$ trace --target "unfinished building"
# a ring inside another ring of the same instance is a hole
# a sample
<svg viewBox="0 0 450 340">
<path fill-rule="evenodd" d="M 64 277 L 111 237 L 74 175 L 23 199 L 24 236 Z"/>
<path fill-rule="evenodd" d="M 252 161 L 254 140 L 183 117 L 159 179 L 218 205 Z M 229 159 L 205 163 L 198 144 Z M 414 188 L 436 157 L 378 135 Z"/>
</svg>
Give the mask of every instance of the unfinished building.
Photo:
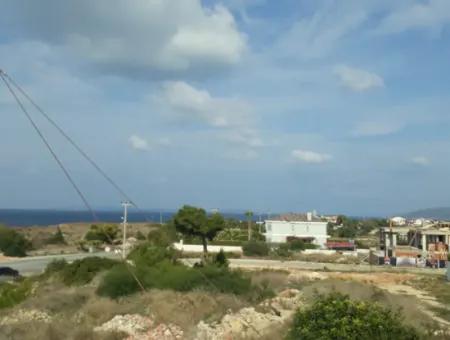
<svg viewBox="0 0 450 340">
<path fill-rule="evenodd" d="M 380 247 L 384 252 L 384 257 L 397 264 L 425 265 L 441 267 L 444 266 L 448 258 L 448 254 L 450 241 L 450 222 L 434 222 L 429 224 L 421 226 L 417 226 L 413 225 L 384 227 L 380 229 Z"/>
</svg>

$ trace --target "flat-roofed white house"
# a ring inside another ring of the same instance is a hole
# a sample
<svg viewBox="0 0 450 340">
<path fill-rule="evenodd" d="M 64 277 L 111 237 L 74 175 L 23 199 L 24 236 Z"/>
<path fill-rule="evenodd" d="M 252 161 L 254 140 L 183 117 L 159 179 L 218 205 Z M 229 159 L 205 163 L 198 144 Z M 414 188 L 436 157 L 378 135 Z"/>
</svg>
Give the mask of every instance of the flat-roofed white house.
<svg viewBox="0 0 450 340">
<path fill-rule="evenodd" d="M 302 239 L 308 242 L 310 242 L 324 249 L 328 238 L 327 231 L 327 222 L 310 213 L 306 214 L 287 214 L 265 221 L 265 225 L 266 233 L 265 231 L 266 242 L 271 243 L 283 243 L 287 242 L 288 238 L 293 238 Z"/>
</svg>

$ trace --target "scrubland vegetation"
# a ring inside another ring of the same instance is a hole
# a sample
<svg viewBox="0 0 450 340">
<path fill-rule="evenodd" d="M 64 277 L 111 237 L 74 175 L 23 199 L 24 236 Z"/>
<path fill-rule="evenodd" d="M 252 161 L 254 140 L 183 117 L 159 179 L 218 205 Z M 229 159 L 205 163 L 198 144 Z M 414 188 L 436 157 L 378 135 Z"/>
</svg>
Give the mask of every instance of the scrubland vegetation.
<svg viewBox="0 0 450 340">
<path fill-rule="evenodd" d="M 375 302 L 361 301 L 352 301 L 348 296 L 337 293 L 333 293 L 328 295 L 318 296 L 310 307 L 299 311 L 295 314 L 293 324 L 290 330 L 287 338 L 292 340 L 299 339 L 309 340 L 324 339 L 340 339 L 344 340 L 357 339 L 385 339 L 408 340 L 420 339 L 420 334 L 416 329 L 404 325 L 401 314 L 384 307 Z"/>
</svg>

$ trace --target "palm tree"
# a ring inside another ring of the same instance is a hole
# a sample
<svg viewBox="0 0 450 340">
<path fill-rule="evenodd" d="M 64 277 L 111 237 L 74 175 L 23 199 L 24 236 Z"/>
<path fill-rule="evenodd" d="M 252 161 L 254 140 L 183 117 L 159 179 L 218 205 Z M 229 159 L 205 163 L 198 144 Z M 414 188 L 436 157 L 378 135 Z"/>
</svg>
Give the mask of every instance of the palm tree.
<svg viewBox="0 0 450 340">
<path fill-rule="evenodd" d="M 252 220 L 253 215 L 254 215 L 252 211 L 249 210 L 245 212 L 245 216 L 247 217 L 248 227 L 248 241 L 252 240 L 251 239 L 252 230 L 251 226 Z"/>
</svg>

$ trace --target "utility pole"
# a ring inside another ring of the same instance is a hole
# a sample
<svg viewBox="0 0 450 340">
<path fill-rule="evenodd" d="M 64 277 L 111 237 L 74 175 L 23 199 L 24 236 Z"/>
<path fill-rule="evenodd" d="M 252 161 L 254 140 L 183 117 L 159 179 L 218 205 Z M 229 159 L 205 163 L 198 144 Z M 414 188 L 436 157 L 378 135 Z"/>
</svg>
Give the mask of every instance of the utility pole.
<svg viewBox="0 0 450 340">
<path fill-rule="evenodd" d="M 163 225 L 162 211 L 160 211 L 160 225 Z"/>
<path fill-rule="evenodd" d="M 121 202 L 124 209 L 123 220 L 123 235 L 122 252 L 122 256 L 124 260 L 126 257 L 126 253 L 125 246 L 127 238 L 126 234 L 127 226 L 128 207 L 132 205 L 131 202 L 127 201 Z"/>
</svg>

